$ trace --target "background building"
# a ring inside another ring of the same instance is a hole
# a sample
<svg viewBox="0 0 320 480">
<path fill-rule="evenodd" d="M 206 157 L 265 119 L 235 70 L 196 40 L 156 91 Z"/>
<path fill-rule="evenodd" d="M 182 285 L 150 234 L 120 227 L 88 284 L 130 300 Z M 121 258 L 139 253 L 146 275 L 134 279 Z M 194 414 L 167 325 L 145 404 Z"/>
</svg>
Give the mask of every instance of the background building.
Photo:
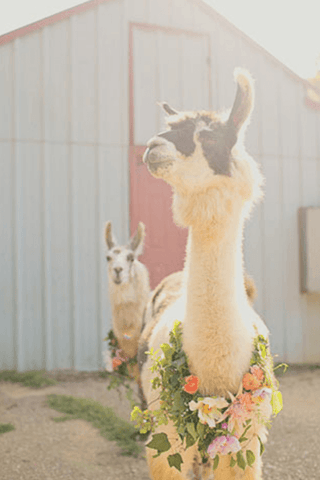
<svg viewBox="0 0 320 480">
<path fill-rule="evenodd" d="M 105 221 L 112 220 L 119 242 L 125 242 L 140 220 L 147 224 L 147 237 L 144 259 L 151 272 L 153 286 L 166 274 L 183 267 L 185 232 L 172 225 L 170 192 L 165 184 L 152 178 L 140 160 L 146 141 L 163 127 L 163 114 L 156 102 L 166 100 L 176 109 L 219 109 L 231 107 L 237 89 L 232 78 L 235 66 L 247 67 L 256 80 L 256 104 L 246 141 L 247 149 L 259 162 L 266 178 L 265 200 L 254 212 L 245 232 L 245 265 L 257 284 L 259 295 L 256 306 L 271 330 L 272 349 L 283 360 L 294 363 L 320 363 L 320 295 L 300 293 L 298 208 L 320 205 L 320 171 L 319 112 L 306 106 L 305 97 L 310 86 L 200 0 L 94 0 L 0 37 L 0 189 L 1 195 L 0 276 L 1 295 L 0 312 L 0 368 L 37 369 L 70 368 L 94 371 L 102 366 L 103 338 L 110 326 L 105 258 L 102 234 Z"/>
</svg>

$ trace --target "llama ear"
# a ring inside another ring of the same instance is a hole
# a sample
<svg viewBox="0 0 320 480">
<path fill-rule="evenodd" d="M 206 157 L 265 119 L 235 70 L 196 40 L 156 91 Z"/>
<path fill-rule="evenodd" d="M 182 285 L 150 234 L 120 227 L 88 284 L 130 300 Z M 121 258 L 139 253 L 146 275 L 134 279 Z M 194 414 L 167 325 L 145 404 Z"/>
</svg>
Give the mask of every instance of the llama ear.
<svg viewBox="0 0 320 480">
<path fill-rule="evenodd" d="M 168 115 L 177 115 L 179 112 L 175 110 L 171 107 L 165 102 L 163 102 L 160 104 L 165 111 Z"/>
<path fill-rule="evenodd" d="M 141 222 L 139 222 L 137 230 L 135 234 L 131 239 L 130 241 L 129 248 L 131 248 L 135 254 L 136 258 L 137 257 L 142 254 L 145 235 L 145 225 Z"/>
<path fill-rule="evenodd" d="M 248 122 L 253 108 L 254 98 L 254 93 L 253 80 L 250 74 L 245 70 L 240 68 L 236 68 L 234 72 L 234 76 L 237 83 L 237 91 L 236 96 L 227 124 L 236 135 L 244 125 L 244 124 Z"/>
<path fill-rule="evenodd" d="M 112 230 L 112 226 L 111 221 L 108 221 L 105 226 L 104 232 L 105 234 L 105 238 L 106 244 L 109 250 L 111 250 L 116 244 L 115 238 L 113 236 Z"/>
</svg>

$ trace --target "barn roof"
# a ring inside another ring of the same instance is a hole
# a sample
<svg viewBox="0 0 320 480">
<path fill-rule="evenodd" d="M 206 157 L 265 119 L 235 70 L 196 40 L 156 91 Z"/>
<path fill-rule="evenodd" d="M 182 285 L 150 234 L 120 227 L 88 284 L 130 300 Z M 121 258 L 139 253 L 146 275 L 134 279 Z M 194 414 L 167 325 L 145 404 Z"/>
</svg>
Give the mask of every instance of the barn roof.
<svg viewBox="0 0 320 480">
<path fill-rule="evenodd" d="M 307 80 L 299 76 L 283 63 L 233 24 L 223 16 L 202 0 L 189 0 L 196 4 L 210 16 L 218 20 L 220 24 L 242 38 L 270 60 L 277 66 L 281 68 L 292 78 L 296 81 L 302 84 L 305 88 L 313 90 L 320 96 L 320 89 L 313 85 Z M 0 36 L 0 46 L 14 40 L 39 30 L 45 27 L 67 19 L 77 14 L 83 13 L 112 0 L 88 0 L 90 1 L 78 5 L 20 28 Z"/>
</svg>

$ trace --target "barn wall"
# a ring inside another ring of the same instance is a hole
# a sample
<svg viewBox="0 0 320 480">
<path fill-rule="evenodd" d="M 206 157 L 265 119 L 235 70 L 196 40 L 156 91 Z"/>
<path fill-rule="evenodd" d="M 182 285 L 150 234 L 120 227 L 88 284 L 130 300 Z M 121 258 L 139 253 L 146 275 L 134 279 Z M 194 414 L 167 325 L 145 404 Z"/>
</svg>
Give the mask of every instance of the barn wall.
<svg viewBox="0 0 320 480">
<path fill-rule="evenodd" d="M 116 36 L 121 40 L 121 2 L 112 2 L 95 9 L 49 26 L 0 47 L 0 99 L 2 115 L 0 121 L 1 214 L 0 263 L 1 302 L 0 333 L 0 368 L 36 369 L 73 368 L 81 370 L 96 370 L 102 366 L 103 339 L 110 326 L 111 315 L 108 297 L 103 232 L 105 221 L 112 220 L 119 243 L 127 240 L 128 230 L 127 113 L 127 101 L 122 92 L 126 89 L 125 70 L 123 66 L 124 51 L 119 59 L 118 51 L 110 47 Z M 112 38 L 106 33 L 105 24 L 109 27 Z M 114 15 L 120 22 L 109 21 Z"/>
<path fill-rule="evenodd" d="M 256 102 L 251 124 L 247 132 L 247 148 L 260 164 L 266 180 L 264 202 L 257 206 L 246 228 L 245 241 L 245 265 L 257 283 L 259 294 L 256 306 L 271 330 L 272 348 L 282 361 L 320 363 L 319 340 L 320 296 L 299 293 L 299 253 L 297 211 L 300 206 L 320 206 L 320 115 L 304 107 L 304 88 L 295 78 L 253 43 L 195 0 L 111 0 L 0 46 L 0 184 L 1 231 L 0 240 L 0 368 L 74 368 L 93 371 L 101 366 L 102 339 L 110 325 L 110 308 L 107 298 L 107 284 L 102 233 L 105 220 L 112 219 L 119 242 L 127 240 L 129 228 L 128 146 L 129 142 L 129 74 L 128 63 L 129 23 L 138 22 L 195 31 L 207 35 L 210 43 L 211 102 L 214 109 L 231 107 L 235 92 L 233 69 L 239 65 L 249 68 L 256 81 Z M 150 85 L 145 92 L 149 100 L 137 115 L 145 124 L 158 126 L 161 122 Z M 166 58 L 160 58 L 155 66 L 159 73 L 157 92 L 167 92 L 170 85 L 177 86 L 166 67 Z M 178 107 L 188 102 L 181 95 L 181 88 L 173 89 L 171 102 Z M 140 34 L 141 48 L 152 49 Z M 167 40 L 159 34 L 156 41 L 161 45 Z"/>
</svg>

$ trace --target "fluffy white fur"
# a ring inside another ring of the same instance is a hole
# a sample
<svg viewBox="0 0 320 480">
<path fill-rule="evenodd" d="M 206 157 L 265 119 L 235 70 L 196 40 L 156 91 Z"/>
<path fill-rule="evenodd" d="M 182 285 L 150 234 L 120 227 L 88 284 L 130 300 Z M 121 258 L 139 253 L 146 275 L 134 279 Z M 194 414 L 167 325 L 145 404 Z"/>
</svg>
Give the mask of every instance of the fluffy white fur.
<svg viewBox="0 0 320 480">
<path fill-rule="evenodd" d="M 245 290 L 242 247 L 244 222 L 254 204 L 261 196 L 262 177 L 256 163 L 245 151 L 239 139 L 243 136 L 243 130 L 248 122 L 253 105 L 253 81 L 248 73 L 238 69 L 235 73 L 238 89 L 237 97 L 229 118 L 236 131 L 238 140 L 231 150 L 231 160 L 230 175 L 217 175 L 204 156 L 197 136 L 203 125 L 198 125 L 193 137 L 197 148 L 189 158 L 181 154 L 172 143 L 162 137 L 153 137 L 148 144 L 145 160 L 151 173 L 158 178 L 162 178 L 173 187 L 173 214 L 176 223 L 188 228 L 189 232 L 184 271 L 184 286 L 180 297 L 166 309 L 149 337 L 148 347 L 157 350 L 162 342 L 167 342 L 174 322 L 179 319 L 183 324 L 183 347 L 188 357 L 191 372 L 200 379 L 200 391 L 205 395 L 220 395 L 227 396 L 228 392 L 237 393 L 243 376 L 249 369 L 256 327 L 263 335 L 268 336 L 267 328 L 249 303 Z M 231 479 L 254 480 L 262 479 L 259 441 L 254 436 L 248 447 L 257 457 L 253 468 L 246 467 L 245 472 L 237 468 L 230 468 L 230 458 L 221 458 L 213 477 L 212 468 L 200 465 L 196 447 L 184 450 L 173 427 L 170 423 L 167 427 L 159 427 L 158 432 L 166 431 L 175 448 L 167 454 L 179 451 L 184 459 L 181 473 L 167 464 L 166 453 L 153 459 L 154 451 L 147 448 L 147 456 L 151 478 L 155 480 L 172 480 L 203 479 L 227 480 Z M 157 391 L 151 390 L 150 358 L 144 366 L 141 374 L 143 390 L 150 409 L 159 408 Z M 260 436 L 264 434 L 265 427 L 257 426 Z M 219 115 L 213 114 L 214 121 L 220 121 Z M 194 113 L 195 123 L 200 116 Z"/>
<path fill-rule="evenodd" d="M 144 225 L 140 222 L 136 233 L 127 246 L 118 246 L 112 233 L 111 222 L 107 222 L 105 229 L 105 237 L 107 248 L 109 291 L 110 300 L 112 312 L 112 320 L 113 330 L 121 348 L 129 358 L 133 358 L 137 353 L 138 347 L 138 343 L 143 325 L 144 312 L 150 293 L 150 287 L 148 269 L 137 259 L 142 252 L 145 233 Z"/>
</svg>

